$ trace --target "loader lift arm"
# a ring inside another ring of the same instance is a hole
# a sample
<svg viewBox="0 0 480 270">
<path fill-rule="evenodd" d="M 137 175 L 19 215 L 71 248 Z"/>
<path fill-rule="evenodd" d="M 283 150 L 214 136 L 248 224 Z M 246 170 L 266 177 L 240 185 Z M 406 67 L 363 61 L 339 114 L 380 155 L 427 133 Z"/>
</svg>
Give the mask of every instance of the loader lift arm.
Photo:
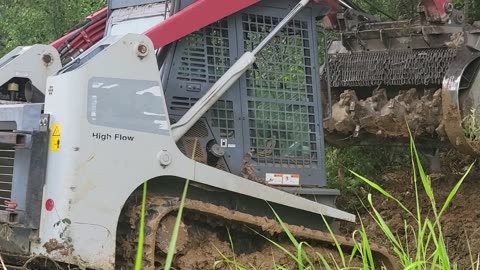
<svg viewBox="0 0 480 270">
<path fill-rule="evenodd" d="M 144 34 L 148 36 L 153 42 L 156 49 L 160 48 L 218 20 L 257 3 L 262 0 L 241 0 L 233 1 L 211 0 L 198 0 L 183 9 L 166 20 L 158 24 L 147 30 Z M 66 62 L 70 61 L 102 38 L 106 28 L 106 22 L 108 14 L 108 8 L 106 7 L 89 16 L 80 24 L 76 26 L 64 36 L 52 42 L 51 45 L 59 50 L 62 59 Z M 339 4 L 336 0 L 313 0 L 313 2 L 323 4 L 330 7 L 330 11 L 327 16 L 332 23 L 334 23 Z M 344 3 L 349 0 L 340 0 L 342 6 L 346 7 L 355 6 L 353 5 Z M 176 30 L 171 32 L 170 30 L 173 25 Z M 203 12 L 206 10 L 210 12 Z"/>
<path fill-rule="evenodd" d="M 156 25 L 144 33 L 154 42 L 155 48 L 160 48 L 193 32 L 209 24 L 254 4 L 262 0 L 241 0 L 230 2 L 219 0 L 198 0 L 171 17 L 167 20 Z M 104 36 L 108 14 L 108 8 L 106 7 L 89 16 L 81 23 L 76 26 L 64 36 L 54 41 L 50 44 L 58 50 L 64 63 L 68 62 L 97 42 Z M 433 22 L 445 22 L 449 18 L 448 13 L 453 7 L 449 0 L 422 0 L 420 4 L 428 21 Z M 353 10 L 365 13 L 360 7 L 350 0 L 313 0 L 313 2 L 322 4 L 330 7 L 330 12 L 321 20 L 326 27 L 332 28 L 337 25 L 337 13 L 343 10 Z M 176 31 L 167 31 L 173 26 L 175 26 Z M 202 12 L 207 9 L 211 12 Z"/>
</svg>

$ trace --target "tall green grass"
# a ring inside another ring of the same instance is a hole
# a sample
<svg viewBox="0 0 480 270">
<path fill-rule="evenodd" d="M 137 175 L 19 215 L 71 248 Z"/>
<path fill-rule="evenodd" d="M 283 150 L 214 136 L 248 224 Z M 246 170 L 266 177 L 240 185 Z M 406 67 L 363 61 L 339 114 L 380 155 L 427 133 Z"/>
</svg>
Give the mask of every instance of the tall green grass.
<svg viewBox="0 0 480 270">
<path fill-rule="evenodd" d="M 445 201 L 441 203 L 435 197 L 430 178 L 425 172 L 412 136 L 410 142 L 410 151 L 414 191 L 415 189 L 415 209 L 411 210 L 402 202 L 375 182 L 352 171 L 350 172 L 385 198 L 394 201 L 398 207 L 405 215 L 403 233 L 399 234 L 393 231 L 377 209 L 371 193 L 367 197 L 368 204 L 364 204 L 374 220 L 387 239 L 389 247 L 402 269 L 458 269 L 458 265 L 450 260 L 441 223 L 441 218 L 472 168 L 474 164 L 471 164 L 449 193 Z M 281 250 L 295 262 L 296 268 L 302 269 L 374 269 L 379 267 L 375 263 L 367 232 L 362 222 L 360 228 L 353 233 L 353 239 L 356 239 L 354 248 L 346 253 L 335 239 L 335 233 L 327 226 L 334 240 L 336 250 L 340 255 L 340 259 L 336 259 L 330 254 L 315 253 L 316 257 L 308 256 L 305 248 L 310 248 L 307 242 L 299 242 L 289 231 L 285 224 L 272 207 L 276 218 L 283 228 L 291 243 L 295 246 L 295 250 L 288 250 L 281 245 L 266 237 L 264 238 L 275 247 Z M 220 253 L 223 262 L 229 265 L 231 269 L 249 269 L 244 266 Z M 420 201 L 421 191 L 428 197 L 429 205 L 421 205 Z M 471 269 L 478 269 L 478 259 L 471 256 Z M 274 269 L 289 269 L 284 266 L 275 264 Z M 354 257 L 361 261 L 360 267 L 357 262 L 353 267 Z M 428 211 L 432 215 L 424 215 Z M 469 245 L 467 238 L 465 243 Z"/>
<path fill-rule="evenodd" d="M 141 270 L 142 263 L 143 249 L 144 238 L 145 220 L 146 196 L 147 198 L 147 182 L 144 182 L 143 186 L 142 199 L 141 209 L 140 222 L 139 235 L 139 239 L 138 243 L 137 250 L 135 265 L 135 270 Z"/>
<path fill-rule="evenodd" d="M 410 133 L 410 148 L 414 190 L 415 190 L 415 208 L 413 211 L 407 208 L 401 201 L 394 197 L 387 191 L 372 181 L 352 172 L 360 179 L 376 190 L 385 197 L 394 201 L 408 218 L 404 219 L 403 234 L 405 236 L 400 237 L 392 231 L 375 207 L 371 194 L 368 195 L 368 203 L 371 209 L 370 214 L 388 240 L 394 253 L 398 259 L 401 266 L 405 269 L 458 269 L 457 263 L 450 261 L 441 223 L 441 218 L 472 168 L 474 164 L 472 163 L 468 168 L 465 174 L 460 178 L 452 189 L 443 203 L 439 203 L 434 194 L 430 178 L 425 172 L 423 167 L 414 142 Z M 420 188 L 423 190 L 428 198 L 429 205 L 420 205 Z M 427 216 L 423 213 L 428 209 L 432 216 Z"/>
<path fill-rule="evenodd" d="M 472 168 L 473 164 L 469 166 L 465 173 L 457 182 L 448 195 L 444 202 L 440 202 L 436 199 L 429 176 L 425 173 L 412 136 L 410 142 L 410 149 L 413 183 L 415 194 L 415 209 L 409 209 L 405 204 L 375 182 L 352 171 L 351 173 L 378 192 L 384 198 L 394 201 L 398 207 L 406 216 L 403 222 L 403 232 L 399 234 L 392 230 L 375 206 L 372 193 L 368 194 L 367 203 L 363 205 L 368 209 L 371 216 L 385 236 L 388 242 L 388 246 L 397 260 L 402 269 L 458 269 L 458 265 L 450 260 L 441 222 L 442 216 L 445 212 Z M 377 265 L 372 250 L 367 232 L 362 222 L 359 229 L 353 232 L 352 238 L 355 242 L 353 249 L 344 250 L 336 239 L 335 234 L 328 225 L 326 218 L 322 217 L 334 241 L 335 252 L 340 255 L 336 257 L 329 253 L 311 252 L 312 248 L 308 243 L 295 238 L 281 218 L 272 206 L 272 211 L 294 248 L 290 249 L 256 231 L 252 232 L 261 236 L 274 247 L 284 253 L 295 265 L 294 269 L 306 270 L 321 269 L 378 269 L 379 266 L 385 270 L 385 266 Z M 256 269 L 251 265 L 242 265 L 234 256 L 227 256 L 217 249 L 220 259 L 212 264 L 214 268 L 224 263 L 231 269 L 241 270 L 248 269 Z M 173 233 L 167 258 L 167 266 L 170 266 L 175 248 L 175 240 L 177 236 L 181 217 L 181 211 L 179 211 L 176 224 L 177 229 Z M 421 205 L 421 190 L 425 193 L 429 201 L 428 205 Z M 471 269 L 478 269 L 478 261 L 471 254 Z M 285 270 L 290 269 L 288 266 L 274 263 L 274 269 Z M 184 203 L 188 185 L 187 180 L 182 199 Z M 228 231 L 232 252 L 234 249 L 234 244 Z M 430 212 L 430 215 L 425 215 L 424 212 Z M 466 238 L 466 245 L 470 244 Z"/>
</svg>

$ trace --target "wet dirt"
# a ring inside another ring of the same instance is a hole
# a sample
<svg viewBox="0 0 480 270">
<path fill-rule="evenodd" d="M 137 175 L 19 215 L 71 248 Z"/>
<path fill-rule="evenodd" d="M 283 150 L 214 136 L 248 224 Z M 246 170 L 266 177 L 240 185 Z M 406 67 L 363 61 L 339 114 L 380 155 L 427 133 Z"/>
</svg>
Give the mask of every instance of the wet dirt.
<svg viewBox="0 0 480 270">
<path fill-rule="evenodd" d="M 52 253 L 53 251 L 65 249 L 65 245 L 61 243 L 60 243 L 55 239 L 51 239 L 42 246 L 46 249 L 47 253 Z"/>
<path fill-rule="evenodd" d="M 276 220 L 259 216 L 253 216 L 221 206 L 193 200 L 187 199 L 185 203 L 184 224 L 183 228 L 185 237 L 180 237 L 181 246 L 174 258 L 173 265 L 174 269 L 211 269 L 215 265 L 215 269 L 230 269 L 234 265 L 228 265 L 228 261 L 235 262 L 245 266 L 249 269 L 274 269 L 273 264 L 289 266 L 288 269 L 295 269 L 295 260 L 288 254 L 267 239 L 273 240 L 292 254 L 297 254 L 295 247 Z M 166 232 L 172 220 L 169 215 L 175 214 L 178 206 L 178 199 L 153 195 L 147 201 L 146 209 L 144 253 L 143 260 L 143 269 L 162 269 L 166 255 L 164 251 L 167 243 L 160 242 L 159 246 L 158 236 L 162 235 L 163 225 Z M 340 258 L 329 233 L 309 229 L 302 226 L 288 225 L 289 230 L 299 242 L 304 241 L 310 245 L 303 248 L 314 265 L 321 266 L 322 262 L 318 254 L 322 254 L 332 266 L 332 258 L 339 263 Z M 131 252 L 136 244 L 136 232 L 132 231 L 119 237 L 120 250 L 118 250 L 119 262 L 123 261 L 127 264 L 132 262 Z M 392 260 L 384 250 L 375 245 L 373 253 L 377 264 L 392 265 Z M 137 205 L 134 203 L 125 218 L 130 221 L 131 228 L 136 227 Z M 347 250 L 352 246 L 352 241 L 345 237 L 338 237 L 337 241 Z M 360 261 L 355 257 L 350 266 L 357 266 Z M 162 219 L 166 217 L 167 224 L 156 226 Z"/>
<path fill-rule="evenodd" d="M 480 173 L 478 169 L 471 172 L 462 185 L 441 219 L 445 239 L 451 261 L 458 264 L 459 269 L 466 269 L 471 266 L 470 255 L 471 253 L 475 262 L 480 254 L 480 202 L 479 198 L 480 190 Z M 415 196 L 412 174 L 410 168 L 405 168 L 385 173 L 378 181 L 383 188 L 390 193 L 412 211 L 416 209 Z M 444 168 L 443 175 L 434 177 L 431 181 L 437 204 L 441 207 L 451 190 L 462 176 L 461 172 L 471 160 L 460 160 Z M 374 205 L 394 233 L 404 236 L 404 220 L 411 221 L 402 209 L 392 200 L 388 199 L 376 192 L 372 192 Z M 391 248 L 392 246 L 366 210 L 359 204 L 360 215 L 370 239 L 378 244 Z M 432 208 L 424 190 L 420 188 L 420 204 L 423 216 L 432 216 Z M 341 233 L 349 235 L 356 229 L 361 228 L 359 224 L 355 225 L 343 223 L 341 227 Z M 411 246 L 416 246 L 412 238 L 406 242 Z M 342 198 L 343 201 L 350 200 L 358 200 L 358 197 L 353 198 Z"/>
<path fill-rule="evenodd" d="M 204 224 L 199 226 L 197 222 L 192 221 L 189 225 L 189 238 L 188 249 L 178 254 L 174 265 L 179 269 L 213 269 L 231 269 L 230 267 L 236 268 L 234 264 L 242 265 L 248 269 L 275 269 L 274 265 L 281 265 L 287 267 L 287 269 L 295 269 L 297 265 L 295 261 L 285 252 L 258 234 L 227 226 L 213 228 Z M 340 259 L 333 249 L 315 245 L 315 242 L 310 242 L 313 248 L 305 247 L 305 251 L 314 264 L 318 266 L 321 263 L 317 252 L 324 255 L 330 261 L 329 256 L 334 256 L 338 262 Z M 274 241 L 293 254 L 297 254 L 295 247 L 289 239 L 285 237 L 274 236 L 266 235 L 270 239 Z M 358 265 L 358 260 L 351 264 Z"/>
<path fill-rule="evenodd" d="M 442 120 L 441 105 L 441 89 L 427 89 L 420 91 L 415 88 L 399 91 L 397 95 L 393 97 L 388 97 L 386 88 L 378 88 L 373 90 L 371 96 L 364 99 L 359 99 L 355 90 L 348 89 L 343 91 L 339 96 L 337 101 L 332 105 L 332 117 L 324 123 L 326 130 L 331 133 L 337 133 L 357 137 L 362 133 L 372 134 L 376 136 L 387 138 L 403 137 L 408 137 L 408 126 L 415 136 L 433 136 L 445 137 Z"/>
</svg>

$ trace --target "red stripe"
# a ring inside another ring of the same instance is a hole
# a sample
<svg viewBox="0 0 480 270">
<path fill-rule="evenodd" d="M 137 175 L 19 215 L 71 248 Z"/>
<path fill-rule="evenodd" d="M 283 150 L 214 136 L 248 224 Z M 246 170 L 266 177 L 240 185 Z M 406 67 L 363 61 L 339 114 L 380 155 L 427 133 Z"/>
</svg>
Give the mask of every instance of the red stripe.
<svg viewBox="0 0 480 270">
<path fill-rule="evenodd" d="M 160 23 L 147 30 L 144 34 L 148 36 L 152 41 L 155 48 L 160 48 L 191 33 L 216 21 L 254 4 L 261 0 L 197 0 L 197 1 Z"/>
<path fill-rule="evenodd" d="M 430 17 L 441 17 L 445 16 L 446 12 L 445 11 L 445 4 L 449 1 L 447 0 L 422 0 L 422 3 L 425 9 L 427 14 L 426 15 Z"/>
</svg>

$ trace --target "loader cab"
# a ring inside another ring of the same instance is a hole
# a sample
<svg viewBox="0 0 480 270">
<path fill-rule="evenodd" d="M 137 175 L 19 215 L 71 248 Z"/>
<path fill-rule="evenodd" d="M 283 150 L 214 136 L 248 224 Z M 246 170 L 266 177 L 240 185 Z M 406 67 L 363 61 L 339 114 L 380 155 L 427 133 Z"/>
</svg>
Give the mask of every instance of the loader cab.
<svg viewBox="0 0 480 270">
<path fill-rule="evenodd" d="M 287 189 L 303 190 L 305 186 L 319 188 L 326 185 L 322 120 L 322 110 L 319 95 L 318 58 L 316 28 L 316 18 L 329 11 L 321 5 L 311 5 L 298 15 L 267 46 L 259 55 L 254 65 L 178 142 L 178 146 L 186 156 L 191 156 L 197 140 L 195 160 L 250 179 Z M 244 52 L 252 50 L 269 33 L 296 2 L 287 0 L 276 1 L 266 0 L 211 24 L 179 40 L 159 53 L 162 80 L 171 122 L 175 123 L 189 110 Z"/>
</svg>

